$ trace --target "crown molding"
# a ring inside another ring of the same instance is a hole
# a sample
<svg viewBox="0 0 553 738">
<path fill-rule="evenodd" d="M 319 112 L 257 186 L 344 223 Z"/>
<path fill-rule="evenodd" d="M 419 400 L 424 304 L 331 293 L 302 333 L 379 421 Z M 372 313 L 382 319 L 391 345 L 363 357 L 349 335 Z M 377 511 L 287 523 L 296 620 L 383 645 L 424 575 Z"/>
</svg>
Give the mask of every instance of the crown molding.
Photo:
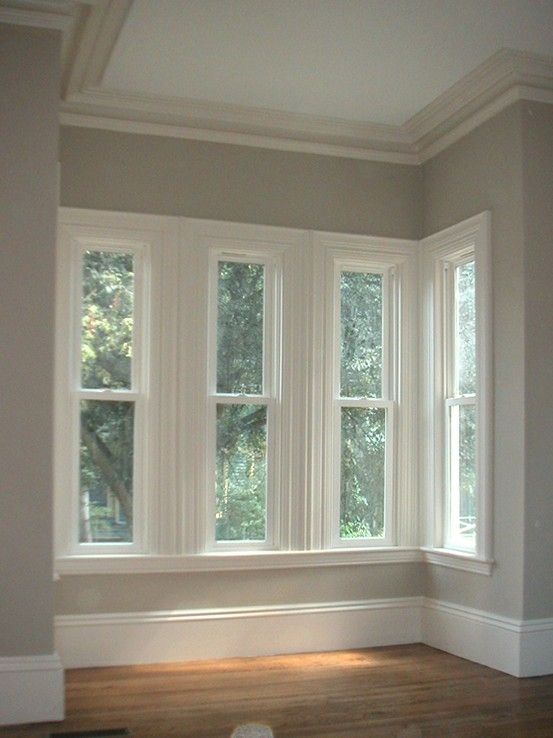
<svg viewBox="0 0 553 738">
<path fill-rule="evenodd" d="M 62 99 L 70 97 L 84 89 L 99 86 L 102 81 L 105 70 L 116 42 L 131 6 L 133 0 L 97 0 L 90 8 L 81 8 L 81 16 L 78 30 L 74 33 L 76 40 L 71 50 L 62 61 Z"/>
<path fill-rule="evenodd" d="M 352 147 L 344 143 L 334 145 L 321 143 L 311 140 L 298 140 L 243 133 L 196 128 L 135 120 L 112 118 L 96 114 L 88 115 L 76 112 L 67 112 L 63 110 L 60 114 L 60 123 L 65 126 L 80 127 L 164 137 L 202 141 L 319 155 L 411 165 L 416 165 L 420 163 L 418 155 L 414 153 L 404 153 L 388 150 Z"/>
<path fill-rule="evenodd" d="M 149 95 L 131 94 L 97 88 L 88 88 L 67 98 L 61 103 L 62 122 L 80 125 L 94 125 L 94 118 L 100 127 L 118 130 L 129 130 L 135 132 L 253 146 L 357 158 L 393 161 L 397 163 L 416 164 L 418 160 L 406 135 L 398 127 L 352 122 L 343 120 L 233 105 Z"/>
<path fill-rule="evenodd" d="M 510 49 L 498 51 L 400 126 L 378 124 L 191 99 L 144 94 L 138 92 L 108 89 L 101 85 L 113 49 L 132 4 L 132 0 L 98 0 L 81 3 L 65 0 L 64 7 L 78 6 L 81 15 L 72 32 L 72 51 L 66 54 L 60 120 L 62 124 L 152 135 L 208 141 L 351 158 L 417 165 L 429 159 L 517 100 L 527 99 L 553 103 L 553 58 Z"/>
<path fill-rule="evenodd" d="M 508 106 L 521 99 L 539 99 L 546 102 L 553 102 L 553 58 L 511 49 L 501 49 L 439 96 L 402 126 L 403 131 L 411 141 L 422 162 L 432 157 Z"/>
<path fill-rule="evenodd" d="M 75 12 L 77 3 L 73 0 L 60 0 L 56 2 L 49 0 L 36 1 L 22 0 L 0 0 L 0 22 L 9 24 L 40 28 L 59 30 L 65 32 L 70 28 Z"/>
</svg>

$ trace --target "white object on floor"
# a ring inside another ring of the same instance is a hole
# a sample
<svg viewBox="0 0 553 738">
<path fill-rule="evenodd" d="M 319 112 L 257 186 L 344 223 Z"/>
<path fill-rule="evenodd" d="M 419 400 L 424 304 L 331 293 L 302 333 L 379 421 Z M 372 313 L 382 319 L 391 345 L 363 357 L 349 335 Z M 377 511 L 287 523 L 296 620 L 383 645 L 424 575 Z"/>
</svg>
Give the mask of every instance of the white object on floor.
<svg viewBox="0 0 553 738">
<path fill-rule="evenodd" d="M 238 726 L 232 733 L 231 738 L 274 738 L 274 735 L 270 727 L 264 725 L 251 723 Z"/>
</svg>

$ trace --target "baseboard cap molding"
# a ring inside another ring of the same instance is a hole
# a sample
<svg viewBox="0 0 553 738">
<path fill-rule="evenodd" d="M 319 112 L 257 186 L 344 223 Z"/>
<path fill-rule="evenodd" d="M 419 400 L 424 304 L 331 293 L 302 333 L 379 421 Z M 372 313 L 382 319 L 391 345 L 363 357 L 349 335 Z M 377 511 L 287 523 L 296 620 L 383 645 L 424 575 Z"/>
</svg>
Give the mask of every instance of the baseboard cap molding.
<svg viewBox="0 0 553 738">
<path fill-rule="evenodd" d="M 44 655 L 5 657 L 0 656 L 0 726 L 40 722 L 61 721 L 64 717 L 64 680 L 62 663 L 58 655 L 56 653 Z"/>
</svg>

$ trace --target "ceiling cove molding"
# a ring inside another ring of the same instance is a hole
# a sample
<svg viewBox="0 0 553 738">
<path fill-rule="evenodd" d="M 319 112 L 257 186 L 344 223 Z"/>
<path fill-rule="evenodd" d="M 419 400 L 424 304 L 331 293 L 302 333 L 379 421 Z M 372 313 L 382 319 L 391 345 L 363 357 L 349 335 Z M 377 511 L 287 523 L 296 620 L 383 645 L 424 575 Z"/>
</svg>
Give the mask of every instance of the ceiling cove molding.
<svg viewBox="0 0 553 738">
<path fill-rule="evenodd" d="M 133 0 L 0 0 L 0 21 L 46 28 L 57 28 L 65 32 L 62 54 L 63 76 L 60 120 L 62 124 L 243 145 L 343 157 L 417 165 L 432 157 L 514 102 L 522 99 L 553 103 L 553 58 L 510 49 L 500 50 L 448 89 L 401 126 L 395 126 L 352 121 L 189 99 L 165 97 L 108 89 L 102 85 L 105 70 Z"/>
<path fill-rule="evenodd" d="M 61 111 L 60 116 L 60 124 L 68 126 L 90 128 L 155 136 L 203 141 L 310 154 L 412 165 L 420 164 L 419 157 L 416 153 L 403 153 L 391 150 L 356 148 L 343 143 L 334 145 L 321 143 L 310 140 L 298 140 L 232 132 L 197 128 L 190 128 L 180 125 L 169 125 L 152 122 L 104 117 L 95 113 L 90 115 Z"/>
<path fill-rule="evenodd" d="M 22 0 L 1 0 L 0 5 L 0 22 L 10 24 L 39 28 L 59 30 L 65 32 L 71 27 L 76 10 L 77 3 L 72 0 L 60 0 L 56 2 L 49 0 L 36 1 Z"/>
<path fill-rule="evenodd" d="M 517 100 L 531 98 L 553 103 L 553 58 L 510 49 L 501 49 L 439 96 L 402 126 L 422 161 L 430 158 Z"/>
<path fill-rule="evenodd" d="M 83 14 L 79 28 L 75 34 L 76 42 L 70 52 L 62 62 L 62 99 L 66 99 L 87 88 L 99 86 L 102 81 L 105 70 L 132 3 L 132 0 L 98 0 Z"/>
</svg>

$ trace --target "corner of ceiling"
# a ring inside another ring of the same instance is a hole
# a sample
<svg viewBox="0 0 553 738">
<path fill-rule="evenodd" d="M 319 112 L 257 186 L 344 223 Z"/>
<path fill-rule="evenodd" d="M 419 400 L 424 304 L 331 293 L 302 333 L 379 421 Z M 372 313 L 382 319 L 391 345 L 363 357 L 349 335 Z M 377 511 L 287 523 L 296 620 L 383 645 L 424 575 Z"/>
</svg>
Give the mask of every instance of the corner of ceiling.
<svg viewBox="0 0 553 738">
<path fill-rule="evenodd" d="M 64 124 L 277 149 L 415 165 L 423 163 L 517 100 L 530 99 L 553 103 L 553 58 L 509 48 L 499 50 L 400 126 L 358 122 L 242 106 L 133 93 L 102 87 L 103 76 L 134 0 L 36 0 L 0 0 L 0 21 L 59 28 L 64 31 L 62 92 L 60 119 Z"/>
</svg>

